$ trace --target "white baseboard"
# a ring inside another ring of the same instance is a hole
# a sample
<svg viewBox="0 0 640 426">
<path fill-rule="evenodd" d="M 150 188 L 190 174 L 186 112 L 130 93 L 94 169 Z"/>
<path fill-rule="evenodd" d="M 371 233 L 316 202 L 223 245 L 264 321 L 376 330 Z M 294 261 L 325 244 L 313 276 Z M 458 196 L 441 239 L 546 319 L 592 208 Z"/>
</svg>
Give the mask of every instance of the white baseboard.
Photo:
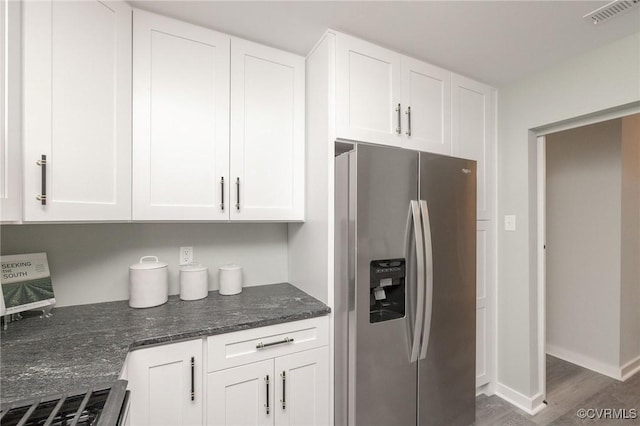
<svg viewBox="0 0 640 426">
<path fill-rule="evenodd" d="M 547 343 L 546 348 L 546 353 L 550 355 L 585 368 L 618 380 L 622 380 L 621 368 L 601 361 L 579 353 L 552 345 Z"/>
<path fill-rule="evenodd" d="M 625 381 L 640 371 L 640 356 L 639 356 L 622 366 L 620 373 L 621 379 L 623 381 Z"/>
<path fill-rule="evenodd" d="M 498 396 L 513 405 L 531 415 L 535 415 L 545 408 L 546 406 L 543 402 L 544 396 L 541 392 L 532 397 L 528 397 L 517 391 L 501 383 L 497 383 L 495 393 Z"/>
<path fill-rule="evenodd" d="M 495 394 L 495 387 L 494 382 L 490 382 L 486 383 L 476 387 L 476 396 L 483 394 L 487 396 L 491 396 Z"/>
</svg>

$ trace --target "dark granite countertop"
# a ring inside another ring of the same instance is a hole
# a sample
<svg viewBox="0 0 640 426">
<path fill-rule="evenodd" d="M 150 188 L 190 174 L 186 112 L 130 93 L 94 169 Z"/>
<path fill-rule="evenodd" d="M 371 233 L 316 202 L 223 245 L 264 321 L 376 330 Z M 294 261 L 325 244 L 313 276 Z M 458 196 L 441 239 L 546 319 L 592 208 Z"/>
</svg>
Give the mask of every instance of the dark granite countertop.
<svg viewBox="0 0 640 426">
<path fill-rule="evenodd" d="M 8 329 L 0 332 L 0 402 L 4 403 L 78 389 L 86 389 L 93 385 L 117 381 L 128 351 L 151 345 L 236 331 L 326 315 L 331 311 L 326 305 L 288 283 L 243 288 L 239 295 L 222 296 L 216 291 L 210 292 L 207 298 L 196 301 L 181 301 L 178 296 L 171 296 L 166 304 L 153 308 L 131 309 L 126 301 L 110 302 L 58 308 L 54 308 L 52 318 L 33 317 L 9 324 Z"/>
</svg>

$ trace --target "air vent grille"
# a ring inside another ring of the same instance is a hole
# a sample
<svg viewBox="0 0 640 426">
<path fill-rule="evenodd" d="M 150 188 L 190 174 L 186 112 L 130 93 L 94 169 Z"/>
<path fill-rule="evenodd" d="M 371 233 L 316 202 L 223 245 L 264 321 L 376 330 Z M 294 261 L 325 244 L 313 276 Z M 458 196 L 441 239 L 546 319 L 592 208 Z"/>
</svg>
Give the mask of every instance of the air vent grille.
<svg viewBox="0 0 640 426">
<path fill-rule="evenodd" d="M 640 0 L 613 0 L 613 1 L 587 14 L 582 18 L 589 20 L 594 24 L 598 24 L 608 20 L 634 7 L 640 5 Z"/>
</svg>

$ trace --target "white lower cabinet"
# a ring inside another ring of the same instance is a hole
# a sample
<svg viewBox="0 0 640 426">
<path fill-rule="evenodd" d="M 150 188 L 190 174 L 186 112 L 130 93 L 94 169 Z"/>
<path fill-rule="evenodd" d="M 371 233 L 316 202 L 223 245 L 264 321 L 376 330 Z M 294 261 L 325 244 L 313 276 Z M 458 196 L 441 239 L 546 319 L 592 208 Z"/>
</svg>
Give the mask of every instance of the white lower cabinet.
<svg viewBox="0 0 640 426">
<path fill-rule="evenodd" d="M 328 317 L 320 317 L 209 337 L 207 343 L 208 372 L 207 379 L 206 425 L 226 426 L 251 425 L 329 425 L 329 384 Z"/>
<path fill-rule="evenodd" d="M 323 347 L 276 358 L 274 359 L 275 366 L 276 382 L 274 387 L 275 393 L 275 425 L 329 425 L 329 357 L 328 346 Z"/>
<path fill-rule="evenodd" d="M 268 407 L 273 407 L 273 393 L 268 394 L 273 379 L 273 360 L 267 360 L 207 374 L 207 425 L 268 425 L 273 424 L 273 411 Z"/>
<path fill-rule="evenodd" d="M 236 425 L 327 425 L 329 421 L 329 391 L 328 346 L 309 350 L 211 373 L 207 376 L 207 425 Z"/>
<path fill-rule="evenodd" d="M 130 422 L 131 426 L 162 425 L 166 426 L 181 425 L 203 425 L 203 343 L 202 339 L 188 341 L 135 350 L 129 354 L 127 362 L 127 376 L 131 393 Z"/>
<path fill-rule="evenodd" d="M 132 426 L 163 425 L 226 425 L 230 426 L 253 425 L 312 425 L 323 426 L 329 424 L 329 385 L 328 317 L 320 317 L 207 337 L 205 348 L 201 339 L 163 345 L 133 351 L 129 354 L 123 375 L 128 380 L 131 399 L 128 424 Z"/>
</svg>

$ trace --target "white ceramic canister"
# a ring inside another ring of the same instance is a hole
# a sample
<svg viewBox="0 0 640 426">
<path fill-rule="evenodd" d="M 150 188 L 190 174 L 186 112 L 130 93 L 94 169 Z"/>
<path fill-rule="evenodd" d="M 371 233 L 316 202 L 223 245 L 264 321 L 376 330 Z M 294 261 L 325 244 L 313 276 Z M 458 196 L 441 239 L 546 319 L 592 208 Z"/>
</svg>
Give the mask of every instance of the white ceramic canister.
<svg viewBox="0 0 640 426">
<path fill-rule="evenodd" d="M 180 267 L 179 277 L 180 287 L 180 299 L 185 300 L 195 300 L 202 299 L 208 296 L 208 268 L 205 266 L 198 263 L 192 263 Z"/>
<path fill-rule="evenodd" d="M 159 261 L 156 256 L 143 256 L 138 263 L 134 264 L 129 267 L 129 306 L 133 308 L 146 308 L 161 305 L 167 302 L 168 298 L 168 264 L 164 262 Z"/>
<path fill-rule="evenodd" d="M 234 264 L 228 264 L 220 267 L 219 270 L 219 280 L 220 286 L 219 293 L 222 295 L 232 295 L 240 293 L 242 290 L 242 267 Z"/>
</svg>

